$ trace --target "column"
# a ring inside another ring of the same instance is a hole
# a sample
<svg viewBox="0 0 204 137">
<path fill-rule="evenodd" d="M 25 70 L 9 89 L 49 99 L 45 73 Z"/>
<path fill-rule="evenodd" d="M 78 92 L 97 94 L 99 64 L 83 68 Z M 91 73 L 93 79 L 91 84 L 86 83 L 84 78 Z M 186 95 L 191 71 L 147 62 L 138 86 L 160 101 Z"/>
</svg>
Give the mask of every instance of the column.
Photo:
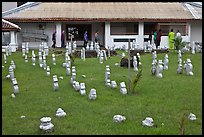
<svg viewBox="0 0 204 137">
<path fill-rule="evenodd" d="M 110 22 L 105 22 L 105 48 L 108 48 L 108 46 L 110 47 L 114 46 L 113 45 L 110 38 Z"/>
<path fill-rule="evenodd" d="M 138 43 L 140 47 L 143 47 L 144 41 L 144 22 L 139 22 L 138 29 L 139 31 L 138 40 L 137 44 Z"/>
<path fill-rule="evenodd" d="M 15 31 L 10 31 L 10 44 L 9 44 L 11 48 L 12 53 L 13 52 L 16 52 L 16 40 Z"/>
<path fill-rule="evenodd" d="M 56 47 L 61 47 L 61 23 L 56 23 Z"/>
</svg>

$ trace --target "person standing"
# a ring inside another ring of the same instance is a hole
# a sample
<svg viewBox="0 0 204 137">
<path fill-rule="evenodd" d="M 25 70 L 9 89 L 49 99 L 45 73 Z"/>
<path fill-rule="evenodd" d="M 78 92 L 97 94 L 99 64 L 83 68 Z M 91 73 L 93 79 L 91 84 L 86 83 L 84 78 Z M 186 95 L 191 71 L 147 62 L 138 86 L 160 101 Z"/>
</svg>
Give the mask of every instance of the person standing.
<svg viewBox="0 0 204 137">
<path fill-rule="evenodd" d="M 177 39 L 177 37 L 181 37 L 181 32 L 180 34 L 179 30 L 177 30 L 176 37 Z"/>
<path fill-rule="evenodd" d="M 154 34 L 154 44 L 157 45 L 156 43 L 157 39 L 157 31 L 155 29 Z"/>
<path fill-rule="evenodd" d="M 53 43 L 52 47 L 55 49 L 56 45 L 56 31 L 54 31 L 52 35 L 52 39 Z"/>
<path fill-rule="evenodd" d="M 151 33 L 149 35 L 150 44 L 152 44 L 152 37 L 154 34 L 154 32 L 152 30 Z"/>
<path fill-rule="evenodd" d="M 156 46 L 157 49 L 159 45 L 160 46 L 161 39 L 162 33 L 160 28 L 159 31 L 157 33 Z"/>
<path fill-rule="evenodd" d="M 64 30 L 62 30 L 61 37 L 61 46 L 62 48 L 65 47 L 65 35 Z"/>
<path fill-rule="evenodd" d="M 174 49 L 174 46 L 175 34 L 173 31 L 173 30 L 172 28 L 168 35 L 169 41 L 169 43 L 170 47 L 168 48 L 173 49 Z"/>
<path fill-rule="evenodd" d="M 85 49 L 86 49 L 86 48 L 88 41 L 88 36 L 87 31 L 85 31 L 84 36 L 84 45 L 83 45 Z"/>
</svg>

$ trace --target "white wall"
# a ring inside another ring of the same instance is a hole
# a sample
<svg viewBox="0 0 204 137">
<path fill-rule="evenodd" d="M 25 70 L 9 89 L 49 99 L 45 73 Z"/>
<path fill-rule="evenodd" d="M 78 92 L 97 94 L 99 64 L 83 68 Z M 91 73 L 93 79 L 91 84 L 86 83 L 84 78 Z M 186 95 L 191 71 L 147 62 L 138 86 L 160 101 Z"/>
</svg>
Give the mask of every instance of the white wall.
<svg viewBox="0 0 204 137">
<path fill-rule="evenodd" d="M 43 30 L 40 30 L 39 28 L 39 24 L 41 23 L 17 23 L 19 24 L 15 23 L 22 29 L 20 30 L 22 31 L 18 32 L 17 38 L 18 36 L 18 44 L 20 48 L 22 45 L 22 34 L 21 32 L 24 31 L 33 32 L 37 32 L 43 34 Z M 52 33 L 54 32 L 55 28 L 55 23 L 46 23 L 45 27 L 44 34 L 48 35 L 48 46 L 51 47 L 52 45 Z M 41 43 L 42 42 L 30 42 L 29 45 L 30 48 L 38 48 Z"/>
<path fill-rule="evenodd" d="M 191 45 L 193 41 L 197 41 L 202 42 L 202 21 L 195 21 L 197 22 L 192 22 L 191 25 L 191 35 L 190 33 L 191 37 L 190 39 L 191 41 Z"/>
</svg>

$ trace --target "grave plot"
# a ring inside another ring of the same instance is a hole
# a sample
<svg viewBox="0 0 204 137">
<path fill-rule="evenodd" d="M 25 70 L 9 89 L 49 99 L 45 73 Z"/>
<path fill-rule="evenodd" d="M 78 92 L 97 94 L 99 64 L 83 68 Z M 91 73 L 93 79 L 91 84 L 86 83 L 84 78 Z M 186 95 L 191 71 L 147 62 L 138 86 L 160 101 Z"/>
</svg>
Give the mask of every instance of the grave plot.
<svg viewBox="0 0 204 137">
<path fill-rule="evenodd" d="M 101 64 L 98 57 L 82 59 L 80 58 L 75 58 L 74 65 L 69 63 L 70 75 L 67 75 L 66 68 L 67 61 L 65 58 L 66 49 L 61 49 L 61 54 L 56 54 L 55 51 L 50 51 L 46 57 L 46 69 L 42 68 L 38 64 L 40 58 L 36 56 L 35 60 L 36 66 L 32 66 L 32 52 L 26 53 L 28 62 L 27 64 L 20 50 L 6 57 L 7 64 L 4 61 L 4 55 L 2 55 L 2 61 L 4 66 L 2 70 L 2 135 L 12 134 L 25 135 L 25 134 L 40 135 L 48 134 L 53 135 L 88 134 L 94 135 L 97 134 L 151 134 L 156 135 L 161 134 L 168 135 L 179 134 L 179 123 L 185 113 L 186 120 L 185 135 L 202 134 L 202 100 L 202 55 L 198 53 L 194 54 L 188 53 L 182 53 L 182 62 L 180 59 L 177 52 L 168 52 L 168 70 L 162 71 L 163 78 L 156 78 L 157 72 L 153 76 L 151 72 L 152 63 L 161 60 L 163 62 L 166 53 L 157 54 L 154 58 L 152 54 L 140 54 L 140 59 L 142 66 L 142 79 L 135 89 L 137 95 L 128 91 L 128 69 L 115 64 L 120 62 L 123 51 L 117 50 L 118 56 L 112 56 Z M 12 59 L 17 67 L 12 71 L 15 73 L 12 77 L 17 79 L 17 83 L 19 87 L 19 92 L 15 95 L 13 90 L 13 86 L 16 82 L 12 83 L 11 77 L 5 78 L 9 74 L 9 67 L 13 69 L 10 63 Z M 183 74 L 177 74 L 178 64 L 182 63 Z M 130 72 L 131 78 L 135 77 L 136 72 L 132 66 Z M 106 72 L 106 66 L 108 65 L 111 73 L 110 78 Z M 71 78 L 79 83 L 74 86 L 70 83 Z M 52 53 L 55 54 L 56 65 L 53 64 Z M 47 66 L 50 66 L 50 76 L 47 76 Z M 43 64 L 43 51 L 41 54 L 41 61 Z M 159 64 L 155 64 L 154 69 L 155 70 Z M 75 66 L 75 71 L 72 71 L 72 66 Z M 105 81 L 111 86 L 106 86 Z M 37 56 L 38 51 L 34 50 Z"/>
</svg>

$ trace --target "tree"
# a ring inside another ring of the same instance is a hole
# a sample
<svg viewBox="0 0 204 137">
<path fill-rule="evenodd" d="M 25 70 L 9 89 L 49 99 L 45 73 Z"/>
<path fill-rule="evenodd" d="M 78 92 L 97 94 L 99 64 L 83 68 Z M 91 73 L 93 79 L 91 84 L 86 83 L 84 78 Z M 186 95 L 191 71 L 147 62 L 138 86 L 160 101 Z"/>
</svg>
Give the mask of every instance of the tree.
<svg viewBox="0 0 204 137">
<path fill-rule="evenodd" d="M 175 46 L 176 50 L 180 50 L 186 46 L 187 44 L 187 42 L 183 41 L 181 40 L 183 40 L 182 37 L 176 37 L 175 40 Z"/>
</svg>

